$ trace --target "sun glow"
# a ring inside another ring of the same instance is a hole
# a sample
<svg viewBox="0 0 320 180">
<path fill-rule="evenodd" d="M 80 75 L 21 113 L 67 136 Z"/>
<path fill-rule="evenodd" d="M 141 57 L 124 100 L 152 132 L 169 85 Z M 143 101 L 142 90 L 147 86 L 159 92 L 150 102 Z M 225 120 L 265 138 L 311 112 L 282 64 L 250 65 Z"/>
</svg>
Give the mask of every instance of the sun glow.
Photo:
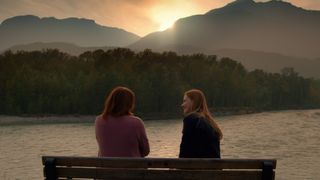
<svg viewBox="0 0 320 180">
<path fill-rule="evenodd" d="M 160 22 L 160 26 L 159 30 L 162 31 L 163 31 L 167 29 L 172 27 L 175 21 L 176 20 L 167 20 L 169 21 L 163 20 L 163 22 Z"/>
<path fill-rule="evenodd" d="M 167 29 L 172 27 L 175 21 L 179 19 L 181 16 L 177 13 L 173 12 L 163 11 L 163 12 L 155 14 L 154 17 L 155 22 L 158 24 L 158 30 L 163 31 Z"/>
<path fill-rule="evenodd" d="M 169 28 L 172 28 L 173 24 L 174 26 L 175 21 L 179 19 L 190 15 L 190 11 L 194 11 L 194 9 L 186 3 L 184 5 L 186 6 L 181 7 L 181 4 L 176 4 L 173 2 L 172 2 L 169 4 L 159 6 L 155 6 L 152 10 L 151 14 L 152 14 L 153 21 L 158 25 L 158 30 L 163 31 Z"/>
</svg>

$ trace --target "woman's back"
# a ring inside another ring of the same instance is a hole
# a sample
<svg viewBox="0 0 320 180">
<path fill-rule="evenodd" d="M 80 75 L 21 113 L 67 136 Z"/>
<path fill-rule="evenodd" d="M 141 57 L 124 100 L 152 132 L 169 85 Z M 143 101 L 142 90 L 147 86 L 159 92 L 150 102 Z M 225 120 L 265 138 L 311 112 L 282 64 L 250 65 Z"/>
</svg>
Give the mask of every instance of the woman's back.
<svg viewBox="0 0 320 180">
<path fill-rule="evenodd" d="M 207 120 L 195 114 L 191 114 L 184 118 L 183 134 L 182 139 L 180 146 L 180 150 L 179 157 L 188 158 L 220 158 L 220 142 L 216 132 L 213 128 L 207 121 Z"/>
<path fill-rule="evenodd" d="M 118 117 L 108 116 L 107 119 L 103 119 L 101 115 L 97 117 L 95 123 L 96 136 L 99 147 L 99 156 L 118 157 L 143 157 L 149 154 L 149 145 L 144 126 L 142 120 L 137 117 L 128 115 Z"/>
</svg>

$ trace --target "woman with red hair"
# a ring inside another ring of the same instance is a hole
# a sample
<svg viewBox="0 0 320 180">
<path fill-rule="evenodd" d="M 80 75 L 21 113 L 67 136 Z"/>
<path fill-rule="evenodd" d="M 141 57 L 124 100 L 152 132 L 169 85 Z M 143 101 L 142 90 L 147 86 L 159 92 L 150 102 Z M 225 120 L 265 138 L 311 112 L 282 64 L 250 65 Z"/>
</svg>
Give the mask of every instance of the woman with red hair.
<svg viewBox="0 0 320 180">
<path fill-rule="evenodd" d="M 205 97 L 202 91 L 195 89 L 193 89 L 188 91 L 184 94 L 182 106 L 184 115 L 183 126 L 183 131 L 182 140 L 180 145 L 180 149 L 179 158 L 221 158 L 220 153 L 220 141 L 223 136 L 222 132 L 218 125 L 214 120 L 208 109 Z"/>
<path fill-rule="evenodd" d="M 104 109 L 101 115 L 97 116 L 95 123 L 95 130 L 97 142 L 99 147 L 99 151 L 98 156 L 115 157 L 144 157 L 148 155 L 150 150 L 148 140 L 143 122 L 140 118 L 134 116 L 133 112 L 135 101 L 135 94 L 129 89 L 125 87 L 117 87 L 111 91 L 106 100 Z"/>
</svg>

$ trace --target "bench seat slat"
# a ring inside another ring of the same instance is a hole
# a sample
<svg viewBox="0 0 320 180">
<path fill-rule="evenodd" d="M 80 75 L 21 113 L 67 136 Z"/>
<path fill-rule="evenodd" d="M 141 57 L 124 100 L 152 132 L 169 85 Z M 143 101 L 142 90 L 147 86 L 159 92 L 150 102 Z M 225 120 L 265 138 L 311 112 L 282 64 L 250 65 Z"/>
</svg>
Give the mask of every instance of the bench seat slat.
<svg viewBox="0 0 320 180">
<path fill-rule="evenodd" d="M 270 159 L 266 160 L 262 159 L 257 160 L 255 159 L 196 159 L 184 158 L 180 159 L 176 158 L 112 158 L 90 157 L 56 157 L 44 156 L 43 159 L 43 165 L 46 158 L 55 158 L 55 162 L 56 166 L 76 166 L 97 167 L 120 168 L 134 168 L 138 167 L 145 168 L 171 168 L 194 169 L 261 169 L 263 165 L 263 162 L 272 162 L 272 168 L 275 169 L 276 167 L 276 160 Z"/>
<path fill-rule="evenodd" d="M 164 180 L 162 179 L 171 180 L 199 180 L 199 177 L 204 180 L 206 179 L 225 180 L 241 180 L 245 179 L 256 180 L 261 180 L 262 175 L 262 171 L 236 171 L 232 170 L 228 171 L 220 170 L 163 170 L 138 169 L 111 169 L 93 168 L 89 169 L 77 168 L 66 168 L 58 167 L 56 172 L 59 177 L 82 178 L 108 178 L 114 180 Z"/>
</svg>

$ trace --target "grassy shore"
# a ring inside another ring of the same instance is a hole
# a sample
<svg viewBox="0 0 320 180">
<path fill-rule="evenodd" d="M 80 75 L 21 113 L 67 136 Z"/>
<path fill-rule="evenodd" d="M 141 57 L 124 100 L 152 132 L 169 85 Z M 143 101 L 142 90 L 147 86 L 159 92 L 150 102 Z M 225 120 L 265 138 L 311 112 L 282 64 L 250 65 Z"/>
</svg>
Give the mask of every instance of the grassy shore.
<svg viewBox="0 0 320 180">
<path fill-rule="evenodd" d="M 74 115 L 68 115 L 60 116 L 56 115 L 44 116 L 12 116 L 0 115 L 0 125 L 18 125 L 37 124 L 41 124 L 48 123 L 46 124 L 55 123 L 94 123 L 95 117 L 96 116 L 86 116 L 80 115 L 82 116 Z"/>
<path fill-rule="evenodd" d="M 24 115 L 20 116 L 0 115 L 0 126 L 9 125 L 20 125 L 41 124 L 65 123 L 94 123 L 96 115 Z M 214 116 L 218 116 L 237 115 L 254 113 L 259 112 L 255 110 L 248 108 L 221 108 L 219 109 L 210 109 Z M 135 114 L 140 117 L 144 120 L 157 120 L 172 119 L 176 119 L 183 118 L 182 113 L 139 113 L 139 112 Z"/>
</svg>

